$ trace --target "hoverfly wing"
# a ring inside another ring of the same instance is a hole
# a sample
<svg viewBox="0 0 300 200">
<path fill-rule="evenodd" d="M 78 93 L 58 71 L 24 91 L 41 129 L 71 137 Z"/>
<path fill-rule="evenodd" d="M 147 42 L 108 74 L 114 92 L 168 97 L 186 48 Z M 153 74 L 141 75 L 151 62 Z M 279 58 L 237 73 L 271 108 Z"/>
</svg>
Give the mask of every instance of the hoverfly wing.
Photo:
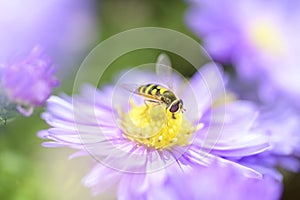
<svg viewBox="0 0 300 200">
<path fill-rule="evenodd" d="M 160 70 L 160 66 L 164 66 L 170 68 L 171 68 L 171 62 L 169 58 L 166 54 L 162 53 L 158 56 L 156 63 L 156 66 L 158 70 Z"/>
<path fill-rule="evenodd" d="M 156 64 L 156 73 L 159 79 L 163 83 L 167 86 L 172 90 L 173 89 L 172 80 L 172 71 L 171 62 L 169 58 L 166 54 L 163 53 L 158 56 Z"/>
<path fill-rule="evenodd" d="M 124 89 L 132 93 L 139 94 L 137 90 L 138 87 L 139 89 L 139 85 L 134 84 L 130 84 L 126 83 L 127 84 L 122 84 L 120 85 L 122 89 Z"/>
</svg>

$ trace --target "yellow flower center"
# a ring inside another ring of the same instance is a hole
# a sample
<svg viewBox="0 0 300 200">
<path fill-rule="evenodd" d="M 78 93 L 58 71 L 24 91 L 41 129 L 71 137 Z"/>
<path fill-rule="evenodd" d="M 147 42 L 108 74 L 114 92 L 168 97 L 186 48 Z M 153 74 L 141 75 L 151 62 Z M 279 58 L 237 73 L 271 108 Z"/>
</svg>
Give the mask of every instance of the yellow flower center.
<svg viewBox="0 0 300 200">
<path fill-rule="evenodd" d="M 257 22 L 251 26 L 250 27 L 250 37 L 251 39 L 257 46 L 259 48 L 275 55 L 282 55 L 284 52 L 285 47 L 283 38 L 280 32 L 276 27 L 266 20 L 262 20 L 258 22 Z"/>
<path fill-rule="evenodd" d="M 174 145 L 179 145 L 183 146 L 188 144 L 190 140 L 191 136 L 197 129 L 201 128 L 201 125 L 193 126 L 184 116 L 182 112 L 178 112 L 173 116 L 171 112 L 167 111 L 165 107 L 162 105 L 151 104 L 147 106 L 145 105 L 139 106 L 135 105 L 133 101 L 131 101 L 131 110 L 127 113 L 121 113 L 121 118 L 120 123 L 123 130 L 123 137 L 124 137 L 139 144 L 150 148 L 161 149 L 170 147 Z"/>
</svg>

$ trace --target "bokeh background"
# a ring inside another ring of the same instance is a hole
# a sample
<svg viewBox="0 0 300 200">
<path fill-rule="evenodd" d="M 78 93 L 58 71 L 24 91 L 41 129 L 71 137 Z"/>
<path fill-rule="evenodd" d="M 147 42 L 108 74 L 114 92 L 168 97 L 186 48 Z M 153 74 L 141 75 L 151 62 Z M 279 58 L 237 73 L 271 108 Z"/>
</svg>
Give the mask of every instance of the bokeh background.
<svg viewBox="0 0 300 200">
<path fill-rule="evenodd" d="M 47 0 L 43 1 L 35 0 L 22 1 L 18 0 L 7 1 L 0 0 L 0 26 L 1 30 L 0 37 L 0 63 L 8 62 L 18 54 L 28 50 L 37 43 L 43 45 L 47 53 L 53 58 L 53 62 L 58 68 L 58 76 L 61 82 L 61 86 L 55 90 L 55 94 L 66 93 L 71 95 L 73 82 L 78 68 L 89 51 L 100 42 L 118 33 L 132 28 L 149 26 L 170 28 L 181 32 L 201 42 L 188 28 L 183 20 L 187 7 L 186 2 L 169 0 L 147 0 L 142 1 L 138 0 Z M 68 156 L 75 151 L 66 148 L 46 149 L 41 146 L 42 140 L 36 136 L 37 131 L 49 127 L 39 118 L 44 109 L 38 108 L 31 117 L 27 118 L 21 116 L 4 126 L 0 126 L 0 199 L 10 200 L 28 200 L 41 199 L 45 200 L 60 199 L 64 200 L 73 199 L 103 199 L 112 198 L 112 190 L 101 196 L 94 197 L 90 195 L 89 189 L 82 186 L 81 180 L 91 167 L 91 161 L 86 158 L 78 158 L 68 161 Z M 160 51 L 156 50 L 146 49 L 132 52 L 121 57 L 112 64 L 105 73 L 99 83 L 99 87 L 113 80 L 116 74 L 124 69 L 146 63 L 153 63 Z M 283 199 L 300 199 L 300 174 L 286 173 Z M 172 60 L 173 67 L 185 76 L 190 77 L 194 72 L 192 67 L 184 60 L 173 54 L 169 54 Z"/>
</svg>

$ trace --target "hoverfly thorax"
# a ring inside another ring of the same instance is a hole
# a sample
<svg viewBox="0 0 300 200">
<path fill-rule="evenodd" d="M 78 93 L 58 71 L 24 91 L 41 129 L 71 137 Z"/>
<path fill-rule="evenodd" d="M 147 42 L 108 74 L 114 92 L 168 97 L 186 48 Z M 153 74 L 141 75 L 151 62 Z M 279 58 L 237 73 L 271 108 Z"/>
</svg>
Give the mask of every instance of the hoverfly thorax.
<svg viewBox="0 0 300 200">
<path fill-rule="evenodd" d="M 174 93 L 169 90 L 166 90 L 161 96 L 161 101 L 168 107 L 177 99 L 178 99 L 175 95 Z"/>
</svg>

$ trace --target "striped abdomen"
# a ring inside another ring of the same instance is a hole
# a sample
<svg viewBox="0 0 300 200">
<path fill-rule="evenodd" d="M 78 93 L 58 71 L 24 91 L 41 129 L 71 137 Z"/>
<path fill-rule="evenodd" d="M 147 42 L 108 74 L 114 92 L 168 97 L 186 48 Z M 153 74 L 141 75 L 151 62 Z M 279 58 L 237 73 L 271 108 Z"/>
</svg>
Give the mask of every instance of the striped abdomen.
<svg viewBox="0 0 300 200">
<path fill-rule="evenodd" d="M 138 88 L 137 91 L 140 94 L 148 96 L 148 95 L 153 97 L 154 98 L 161 99 L 158 97 L 160 97 L 167 91 L 169 90 L 159 85 L 155 84 L 146 84 L 148 85 L 143 85 Z"/>
</svg>

